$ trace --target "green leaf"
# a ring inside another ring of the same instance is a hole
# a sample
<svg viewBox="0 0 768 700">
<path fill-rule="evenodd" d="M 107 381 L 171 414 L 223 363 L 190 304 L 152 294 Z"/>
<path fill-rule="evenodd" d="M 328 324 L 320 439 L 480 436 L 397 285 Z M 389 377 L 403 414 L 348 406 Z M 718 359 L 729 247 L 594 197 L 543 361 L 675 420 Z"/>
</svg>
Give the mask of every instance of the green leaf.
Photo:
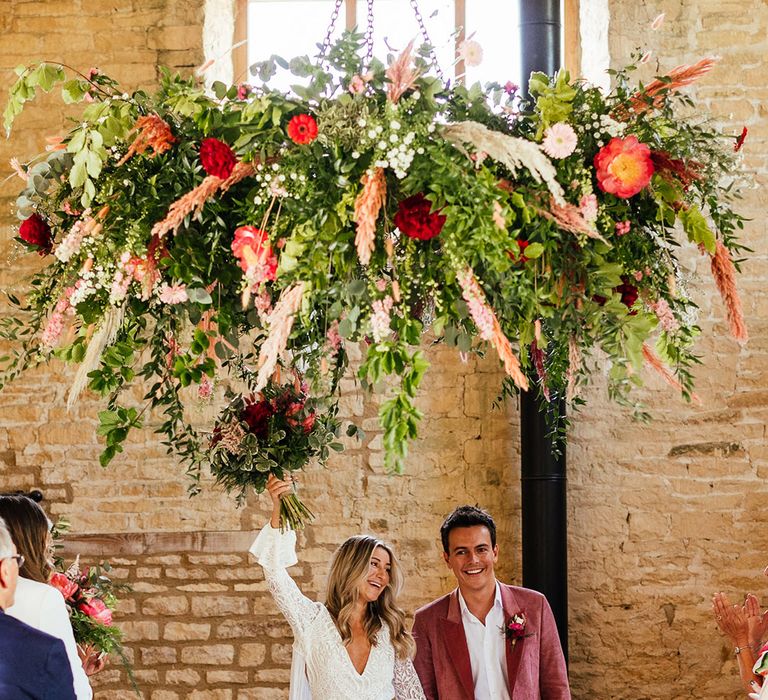
<svg viewBox="0 0 768 700">
<path fill-rule="evenodd" d="M 710 228 L 705 218 L 697 206 L 693 205 L 686 209 L 682 209 L 679 213 L 679 217 L 685 231 L 690 241 L 698 244 L 702 244 L 710 255 L 714 255 L 716 248 L 716 237 L 714 233 Z"/>
<path fill-rule="evenodd" d="M 543 254 L 544 250 L 544 246 L 540 243 L 535 242 L 529 244 L 525 249 L 523 253 L 524 256 L 529 259 L 535 259 L 539 257 Z"/>
<path fill-rule="evenodd" d="M 210 294 L 203 288 L 197 287 L 187 289 L 187 294 L 190 300 L 201 305 L 210 305 L 213 301 Z"/>
</svg>

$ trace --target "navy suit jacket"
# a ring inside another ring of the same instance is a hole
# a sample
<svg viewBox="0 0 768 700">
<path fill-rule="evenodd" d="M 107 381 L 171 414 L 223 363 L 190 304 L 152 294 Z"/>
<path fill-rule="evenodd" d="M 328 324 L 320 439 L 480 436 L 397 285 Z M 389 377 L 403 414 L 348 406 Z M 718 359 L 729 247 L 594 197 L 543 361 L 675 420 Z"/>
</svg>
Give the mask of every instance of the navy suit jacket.
<svg viewBox="0 0 768 700">
<path fill-rule="evenodd" d="M 63 642 L 57 638 L 35 629 L 0 611 L 0 697 L 4 700 L 76 700 L 72 673 Z"/>
</svg>

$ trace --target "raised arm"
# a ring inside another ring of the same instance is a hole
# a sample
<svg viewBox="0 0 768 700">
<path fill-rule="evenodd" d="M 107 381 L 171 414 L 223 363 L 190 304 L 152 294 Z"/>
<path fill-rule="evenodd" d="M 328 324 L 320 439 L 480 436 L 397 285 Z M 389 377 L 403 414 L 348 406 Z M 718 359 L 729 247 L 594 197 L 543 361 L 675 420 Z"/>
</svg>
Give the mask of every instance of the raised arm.
<svg viewBox="0 0 768 700">
<path fill-rule="evenodd" d="M 301 643 L 307 625 L 312 622 L 320 611 L 321 605 L 304 596 L 288 573 L 287 568 L 297 563 L 296 550 L 296 533 L 292 530 L 280 532 L 279 523 L 280 497 L 292 488 L 290 481 L 281 481 L 271 476 L 267 486 L 273 505 L 271 519 L 260 532 L 249 551 L 254 555 L 263 569 L 268 588 L 276 603 L 290 625 L 297 640 Z"/>
</svg>

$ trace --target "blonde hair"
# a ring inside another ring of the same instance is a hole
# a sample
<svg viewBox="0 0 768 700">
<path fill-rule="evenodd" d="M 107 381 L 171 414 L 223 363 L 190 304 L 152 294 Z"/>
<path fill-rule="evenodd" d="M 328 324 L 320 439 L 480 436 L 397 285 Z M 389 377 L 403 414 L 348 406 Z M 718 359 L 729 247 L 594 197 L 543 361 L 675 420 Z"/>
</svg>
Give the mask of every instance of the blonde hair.
<svg viewBox="0 0 768 700">
<path fill-rule="evenodd" d="M 352 640 L 351 620 L 360 592 L 360 584 L 366 579 L 374 550 L 379 546 L 390 555 L 390 581 L 376 601 L 367 604 L 363 619 L 363 627 L 371 645 L 376 646 L 376 635 L 385 622 L 389 629 L 390 638 L 398 658 L 405 659 L 412 655 L 416 645 L 405 624 L 405 613 L 396 603 L 404 581 L 402 571 L 392 549 L 380 540 L 365 534 L 349 538 L 337 549 L 332 558 L 325 604 L 345 645 Z"/>
</svg>

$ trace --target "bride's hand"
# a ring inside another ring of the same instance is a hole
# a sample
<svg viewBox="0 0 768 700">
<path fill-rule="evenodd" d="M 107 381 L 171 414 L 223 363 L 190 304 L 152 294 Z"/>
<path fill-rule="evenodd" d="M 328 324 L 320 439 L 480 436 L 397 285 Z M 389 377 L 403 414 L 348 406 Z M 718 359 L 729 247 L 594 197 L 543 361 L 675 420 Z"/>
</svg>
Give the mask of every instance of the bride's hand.
<svg viewBox="0 0 768 700">
<path fill-rule="evenodd" d="M 749 594 L 746 598 L 744 608 L 747 616 L 749 635 L 749 644 L 757 654 L 768 629 L 768 611 L 761 613 L 758 600 L 753 594 Z"/>
<path fill-rule="evenodd" d="M 274 528 L 278 528 L 280 521 L 280 500 L 283 495 L 291 491 L 293 487 L 293 478 L 287 474 L 285 480 L 281 480 L 274 476 L 274 474 L 270 474 L 266 487 L 272 501 L 272 512 L 270 521 L 270 525 Z"/>
</svg>

